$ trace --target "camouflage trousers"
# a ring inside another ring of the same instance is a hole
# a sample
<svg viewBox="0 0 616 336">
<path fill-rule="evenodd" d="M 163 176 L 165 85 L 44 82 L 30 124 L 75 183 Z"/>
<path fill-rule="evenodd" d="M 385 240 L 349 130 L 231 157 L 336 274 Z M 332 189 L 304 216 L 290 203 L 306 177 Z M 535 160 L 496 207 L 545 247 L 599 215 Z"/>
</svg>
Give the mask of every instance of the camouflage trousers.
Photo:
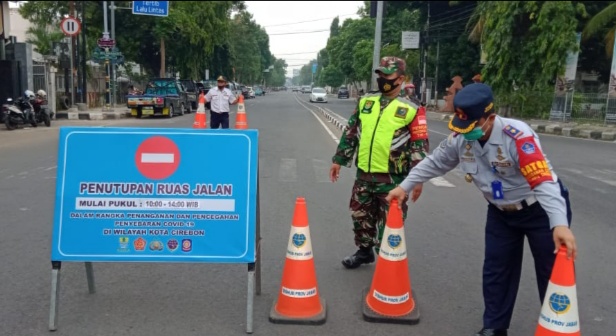
<svg viewBox="0 0 616 336">
<path fill-rule="evenodd" d="M 350 207 L 354 233 L 355 245 L 359 247 L 367 247 L 374 246 L 377 253 L 378 253 L 384 230 L 389 207 L 389 203 L 385 199 L 389 192 L 399 184 L 405 177 L 391 176 L 387 181 L 383 179 L 374 179 L 370 180 L 357 178 L 353 186 Z M 405 201 L 402 206 L 403 217 L 406 218 L 408 206 Z"/>
</svg>

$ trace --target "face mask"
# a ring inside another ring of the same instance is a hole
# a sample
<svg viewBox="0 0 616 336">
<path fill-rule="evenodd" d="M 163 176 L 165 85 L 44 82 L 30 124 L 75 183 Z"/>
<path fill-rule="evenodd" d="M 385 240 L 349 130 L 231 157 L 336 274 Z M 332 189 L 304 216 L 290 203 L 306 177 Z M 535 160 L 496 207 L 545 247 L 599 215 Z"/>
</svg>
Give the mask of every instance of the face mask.
<svg viewBox="0 0 616 336">
<path fill-rule="evenodd" d="M 399 84 L 394 84 L 394 82 L 399 78 L 391 79 L 387 79 L 382 77 L 378 77 L 377 79 L 377 83 L 379 88 L 379 92 L 386 93 L 390 92 L 399 86 Z"/>
<path fill-rule="evenodd" d="M 472 141 L 477 140 L 481 138 L 485 135 L 483 130 L 482 127 L 475 127 L 474 129 L 467 133 L 463 134 L 464 138 L 467 140 Z"/>
<path fill-rule="evenodd" d="M 486 122 L 480 127 L 476 127 L 468 133 L 464 134 L 463 135 L 465 139 L 471 141 L 478 140 L 484 136 L 485 135 L 485 131 L 483 129 L 484 126 L 488 124 L 487 119 Z"/>
</svg>

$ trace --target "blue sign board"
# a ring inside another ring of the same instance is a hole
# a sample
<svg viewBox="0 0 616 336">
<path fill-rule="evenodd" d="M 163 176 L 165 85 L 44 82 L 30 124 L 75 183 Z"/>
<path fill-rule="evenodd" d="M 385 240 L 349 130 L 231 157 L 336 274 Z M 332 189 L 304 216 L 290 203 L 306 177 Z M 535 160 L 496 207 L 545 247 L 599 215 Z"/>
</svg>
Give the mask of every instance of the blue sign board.
<svg viewBox="0 0 616 336">
<path fill-rule="evenodd" d="M 132 12 L 133 14 L 142 15 L 159 16 L 164 17 L 168 16 L 169 12 L 169 1 L 133 1 L 133 5 Z"/>
<path fill-rule="evenodd" d="M 314 75 L 317 71 L 317 63 L 313 63 L 312 66 L 312 72 Z"/>
<path fill-rule="evenodd" d="M 56 198 L 51 257 L 53 261 L 90 261 L 247 263 L 255 261 L 258 136 L 257 130 L 202 130 L 184 129 L 60 127 Z"/>
</svg>

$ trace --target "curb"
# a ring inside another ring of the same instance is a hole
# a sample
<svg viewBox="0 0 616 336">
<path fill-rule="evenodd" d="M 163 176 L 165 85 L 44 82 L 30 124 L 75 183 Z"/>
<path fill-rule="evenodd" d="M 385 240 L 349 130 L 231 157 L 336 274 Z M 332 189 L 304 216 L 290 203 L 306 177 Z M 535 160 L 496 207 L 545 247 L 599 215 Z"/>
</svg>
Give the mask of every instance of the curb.
<svg viewBox="0 0 616 336">
<path fill-rule="evenodd" d="M 112 120 L 119 119 L 130 118 L 131 116 L 130 112 L 57 112 L 55 118 L 56 119 L 81 120 Z"/>
<path fill-rule="evenodd" d="M 536 124 L 532 123 L 528 125 L 537 133 L 554 135 L 566 137 L 589 139 L 608 141 L 616 141 L 616 129 L 612 131 L 603 131 L 587 129 L 576 129 L 572 127 L 562 126 L 555 124 Z M 426 113 L 430 119 L 438 120 L 447 122 L 451 119 L 451 115 L 446 114 L 440 115 L 441 113 L 429 111 Z"/>
<path fill-rule="evenodd" d="M 346 125 L 342 123 L 336 118 L 334 117 L 323 109 L 324 108 L 318 107 L 317 107 L 320 112 L 324 115 L 327 120 L 339 129 L 339 130 L 344 131 Z"/>
</svg>

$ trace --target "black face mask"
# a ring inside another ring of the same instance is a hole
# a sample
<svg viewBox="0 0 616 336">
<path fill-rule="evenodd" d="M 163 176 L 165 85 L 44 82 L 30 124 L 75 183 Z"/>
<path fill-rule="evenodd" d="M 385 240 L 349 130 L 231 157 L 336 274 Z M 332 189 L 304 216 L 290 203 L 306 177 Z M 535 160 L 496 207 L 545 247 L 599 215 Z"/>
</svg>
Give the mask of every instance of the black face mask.
<svg viewBox="0 0 616 336">
<path fill-rule="evenodd" d="M 379 91 L 383 93 L 388 93 L 395 89 L 400 85 L 398 84 L 394 84 L 394 82 L 400 77 L 393 79 L 387 79 L 382 77 L 378 77 L 377 79 L 377 83 L 379 88 Z"/>
</svg>

